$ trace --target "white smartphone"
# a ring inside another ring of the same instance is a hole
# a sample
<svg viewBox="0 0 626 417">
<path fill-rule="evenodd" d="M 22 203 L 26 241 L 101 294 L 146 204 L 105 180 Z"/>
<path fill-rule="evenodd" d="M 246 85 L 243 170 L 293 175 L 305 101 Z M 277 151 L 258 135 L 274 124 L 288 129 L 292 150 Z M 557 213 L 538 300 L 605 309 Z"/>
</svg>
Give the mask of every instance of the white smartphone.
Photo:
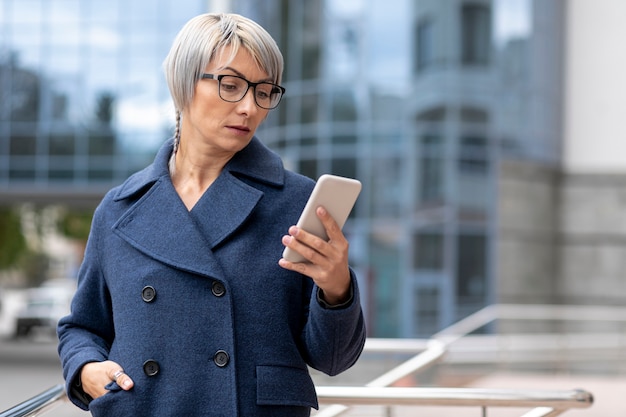
<svg viewBox="0 0 626 417">
<path fill-rule="evenodd" d="M 296 225 L 300 228 L 325 240 L 329 240 L 325 229 L 315 212 L 319 206 L 323 206 L 335 221 L 341 229 L 344 225 L 354 205 L 361 190 L 361 184 L 358 180 L 327 174 L 320 176 L 306 204 Z M 282 257 L 287 260 L 293 262 L 304 262 L 307 260 L 297 252 L 289 248 L 285 248 Z"/>
</svg>

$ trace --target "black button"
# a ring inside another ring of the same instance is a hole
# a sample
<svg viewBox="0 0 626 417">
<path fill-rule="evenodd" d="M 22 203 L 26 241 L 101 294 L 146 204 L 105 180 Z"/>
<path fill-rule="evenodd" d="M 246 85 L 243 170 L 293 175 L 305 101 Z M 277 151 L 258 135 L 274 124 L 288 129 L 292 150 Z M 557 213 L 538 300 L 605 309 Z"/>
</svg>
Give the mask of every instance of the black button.
<svg viewBox="0 0 626 417">
<path fill-rule="evenodd" d="M 148 303 L 154 301 L 154 300 L 156 296 L 156 292 L 154 288 L 150 286 L 147 286 L 142 289 L 142 300 Z"/>
<path fill-rule="evenodd" d="M 144 362 L 143 367 L 144 372 L 147 376 L 151 377 L 157 375 L 160 369 L 158 362 L 157 361 L 151 359 Z"/>
<path fill-rule="evenodd" d="M 219 367 L 224 367 L 228 364 L 229 360 L 229 356 L 228 353 L 222 350 L 218 350 L 215 354 L 213 360 L 214 358 L 214 363 Z"/>
<path fill-rule="evenodd" d="M 225 294 L 226 290 L 224 284 L 218 281 L 214 281 L 212 285 L 212 293 L 217 297 L 221 297 Z"/>
</svg>

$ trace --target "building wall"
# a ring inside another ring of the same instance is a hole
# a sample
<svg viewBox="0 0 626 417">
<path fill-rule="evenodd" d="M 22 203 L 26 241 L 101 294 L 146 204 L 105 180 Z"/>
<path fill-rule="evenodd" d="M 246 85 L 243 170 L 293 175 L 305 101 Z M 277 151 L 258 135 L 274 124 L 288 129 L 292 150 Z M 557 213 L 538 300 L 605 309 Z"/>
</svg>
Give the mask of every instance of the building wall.
<svg viewBox="0 0 626 417">
<path fill-rule="evenodd" d="M 526 160 L 503 160 L 500 164 L 498 179 L 498 197 L 496 247 L 496 301 L 502 303 L 541 303 L 601 305 L 623 305 L 626 300 L 626 176 L 621 174 L 574 174 L 565 172 L 561 169 Z"/>
<path fill-rule="evenodd" d="M 626 35 L 626 2 L 618 0 L 587 1 L 581 0 L 568 1 L 566 10 L 567 26 L 566 30 L 567 46 L 565 57 L 566 67 L 564 74 L 566 93 L 564 104 L 565 147 L 563 155 L 563 165 L 568 172 L 577 173 L 626 173 L 626 124 L 624 120 L 626 105 L 626 50 L 622 45 Z"/>
<path fill-rule="evenodd" d="M 498 196 L 496 244 L 496 301 L 502 303 L 552 303 L 555 297 L 559 274 L 559 258 L 560 252 L 557 247 L 559 232 L 558 214 L 560 173 L 558 168 L 526 160 L 509 160 L 500 161 L 498 177 Z"/>
<path fill-rule="evenodd" d="M 559 163 L 547 167 L 530 160 L 502 160 L 498 177 L 499 191 L 497 239 L 497 302 L 541 302 L 575 304 L 606 304 L 623 305 L 626 300 L 626 127 L 623 121 L 626 107 L 626 50 L 619 46 L 626 33 L 623 19 L 626 15 L 626 3 L 615 0 L 592 2 L 573 0 L 565 3 L 565 47 L 563 71 L 563 149 Z"/>
<path fill-rule="evenodd" d="M 560 231 L 561 273 L 557 291 L 561 300 L 570 303 L 623 305 L 626 300 L 626 124 L 624 118 L 626 107 L 626 49 L 622 47 L 622 41 L 626 36 L 626 27 L 623 23 L 626 16 L 626 2 L 615 0 L 588 2 L 575 0 L 568 3 L 566 36 L 567 40 L 566 58 L 564 114 L 565 147 L 562 164 L 564 175 L 561 191 Z"/>
<path fill-rule="evenodd" d="M 561 266 L 560 278 L 556 289 L 559 301 L 568 303 L 624 305 L 626 301 L 626 174 L 570 174 L 565 175 L 561 190 L 561 229 L 559 243 Z"/>
</svg>

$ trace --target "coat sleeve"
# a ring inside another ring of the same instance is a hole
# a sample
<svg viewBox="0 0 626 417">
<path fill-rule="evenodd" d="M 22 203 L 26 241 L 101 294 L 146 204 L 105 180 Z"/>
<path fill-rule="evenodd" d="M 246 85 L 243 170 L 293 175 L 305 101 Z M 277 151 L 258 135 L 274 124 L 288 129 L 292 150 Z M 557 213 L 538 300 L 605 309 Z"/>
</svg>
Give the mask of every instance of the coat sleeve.
<svg viewBox="0 0 626 417">
<path fill-rule="evenodd" d="M 103 275 L 101 271 L 98 250 L 98 238 L 103 228 L 98 226 L 99 217 L 96 211 L 87 245 L 83 262 L 79 271 L 78 286 L 71 305 L 71 313 L 59 321 L 57 331 L 59 339 L 58 352 L 61 360 L 67 395 L 72 402 L 79 407 L 86 410 L 91 399 L 82 390 L 80 386 L 80 371 L 85 363 L 103 361 L 108 358 L 111 342 L 114 335 L 110 300 Z"/>
<path fill-rule="evenodd" d="M 302 337 L 306 352 L 307 363 L 313 368 L 331 376 L 337 375 L 351 367 L 358 359 L 363 349 L 366 337 L 366 330 L 360 300 L 357 281 L 354 273 L 351 269 L 351 279 L 352 301 L 346 305 L 336 309 L 329 309 L 319 302 L 317 295 L 319 288 L 315 285 L 310 300 L 308 317 Z"/>
</svg>

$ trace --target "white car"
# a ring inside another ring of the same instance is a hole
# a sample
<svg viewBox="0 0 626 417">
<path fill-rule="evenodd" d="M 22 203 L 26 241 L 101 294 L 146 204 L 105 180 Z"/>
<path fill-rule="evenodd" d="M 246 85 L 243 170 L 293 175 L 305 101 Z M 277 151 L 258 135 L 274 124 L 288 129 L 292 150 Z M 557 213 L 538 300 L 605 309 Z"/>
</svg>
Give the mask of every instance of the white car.
<svg viewBox="0 0 626 417">
<path fill-rule="evenodd" d="M 42 331 L 52 335 L 56 334 L 56 329 L 59 319 L 70 313 L 70 304 L 76 288 L 74 282 L 62 280 L 64 281 L 53 281 L 46 283 L 39 287 L 28 290 L 25 306 L 19 311 L 16 317 L 15 332 L 15 337 L 19 337 L 28 336 L 34 330 Z"/>
</svg>

